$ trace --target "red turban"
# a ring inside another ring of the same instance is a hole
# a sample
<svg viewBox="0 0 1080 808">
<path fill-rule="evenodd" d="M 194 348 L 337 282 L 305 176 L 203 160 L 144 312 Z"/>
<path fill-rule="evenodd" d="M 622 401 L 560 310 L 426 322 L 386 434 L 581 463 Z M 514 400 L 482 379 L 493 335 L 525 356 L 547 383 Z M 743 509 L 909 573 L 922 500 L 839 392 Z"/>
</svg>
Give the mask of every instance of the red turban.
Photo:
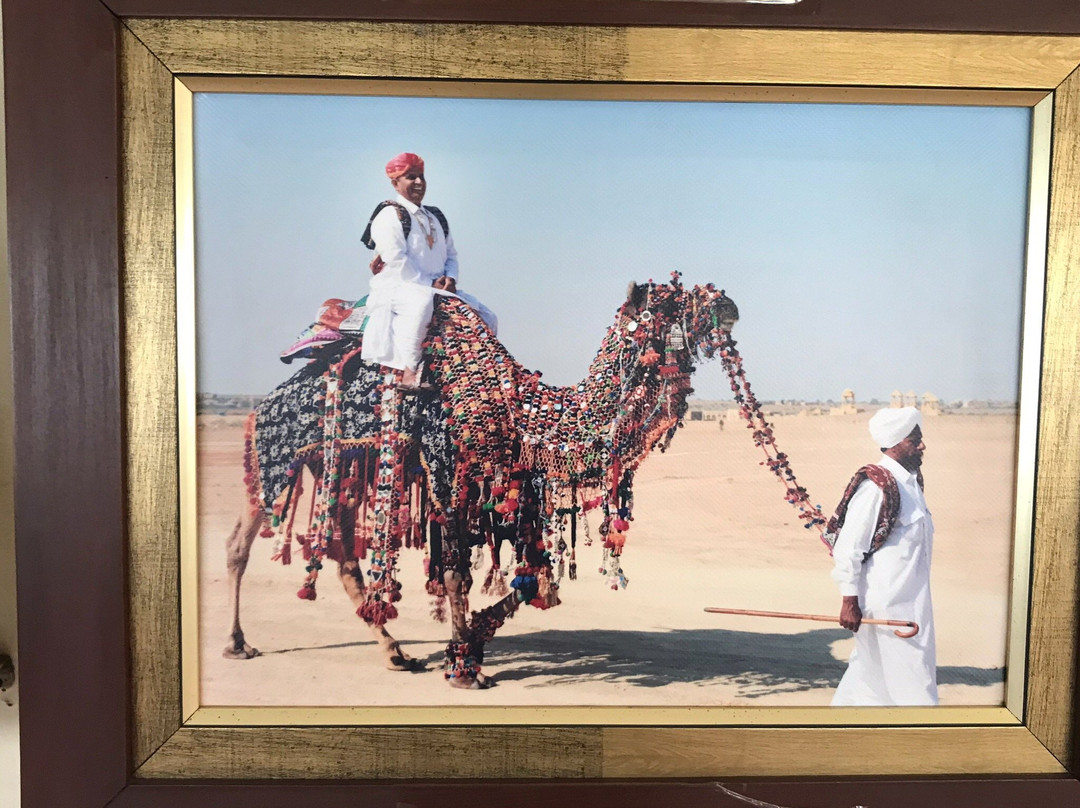
<svg viewBox="0 0 1080 808">
<path fill-rule="evenodd" d="M 388 177 L 393 180 L 405 174 L 411 169 L 415 169 L 422 173 L 424 170 L 424 160 L 415 154 L 406 152 L 398 155 L 388 162 L 385 169 Z"/>
</svg>

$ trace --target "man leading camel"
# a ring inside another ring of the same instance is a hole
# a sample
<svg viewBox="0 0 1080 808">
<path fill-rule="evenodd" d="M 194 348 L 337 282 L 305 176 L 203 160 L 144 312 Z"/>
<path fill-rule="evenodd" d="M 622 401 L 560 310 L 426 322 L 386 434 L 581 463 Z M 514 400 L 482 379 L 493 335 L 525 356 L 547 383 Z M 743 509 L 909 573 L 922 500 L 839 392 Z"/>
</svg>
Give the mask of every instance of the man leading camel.
<svg viewBox="0 0 1080 808">
<path fill-rule="evenodd" d="M 377 208 L 364 235 L 365 244 L 377 252 L 370 265 L 373 272 L 367 304 L 369 319 L 365 329 L 361 356 L 363 360 L 402 371 L 401 386 L 413 390 L 419 383 L 422 346 L 432 315 L 434 294 L 456 295 L 479 313 L 494 333 L 498 324 L 494 313 L 473 297 L 457 291 L 458 261 L 452 235 L 441 210 L 421 205 L 427 190 L 423 159 L 413 153 L 401 153 L 388 162 L 385 169 L 397 196 Z"/>
<path fill-rule="evenodd" d="M 831 703 L 835 706 L 937 705 L 935 641 L 930 586 L 930 568 L 934 527 L 924 498 L 921 467 L 924 450 L 920 412 L 913 407 L 880 409 L 869 421 L 870 434 L 884 454 L 876 464 L 861 468 L 849 485 L 837 513 L 842 525 L 833 548 L 834 568 L 832 575 L 842 594 L 839 624 L 856 633 L 855 649 Z M 892 632 L 868 626 L 859 631 L 863 617 L 914 620 L 921 628 L 913 638 L 900 638 Z"/>
</svg>

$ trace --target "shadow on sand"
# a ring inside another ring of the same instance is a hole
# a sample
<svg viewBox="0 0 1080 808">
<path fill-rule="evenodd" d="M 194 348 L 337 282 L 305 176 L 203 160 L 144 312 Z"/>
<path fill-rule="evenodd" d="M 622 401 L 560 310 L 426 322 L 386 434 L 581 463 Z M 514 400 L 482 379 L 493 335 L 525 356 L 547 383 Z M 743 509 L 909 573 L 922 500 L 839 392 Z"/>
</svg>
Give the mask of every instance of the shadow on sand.
<svg viewBox="0 0 1080 808">
<path fill-rule="evenodd" d="M 736 685 L 739 697 L 756 698 L 779 693 L 836 687 L 847 665 L 832 656 L 831 645 L 852 636 L 840 628 L 814 630 L 796 634 L 768 634 L 710 629 L 640 631 L 596 630 L 551 630 L 498 638 L 489 646 L 486 663 L 499 666 L 498 681 L 525 681 L 525 687 L 548 686 L 552 683 L 569 684 L 582 681 L 622 683 L 640 687 L 659 687 L 673 683 L 706 684 L 722 682 Z M 1003 682 L 1003 669 L 962 666 L 938 667 L 938 683 L 989 686 Z M 543 676 L 543 683 L 530 684 L 525 680 Z"/>
</svg>

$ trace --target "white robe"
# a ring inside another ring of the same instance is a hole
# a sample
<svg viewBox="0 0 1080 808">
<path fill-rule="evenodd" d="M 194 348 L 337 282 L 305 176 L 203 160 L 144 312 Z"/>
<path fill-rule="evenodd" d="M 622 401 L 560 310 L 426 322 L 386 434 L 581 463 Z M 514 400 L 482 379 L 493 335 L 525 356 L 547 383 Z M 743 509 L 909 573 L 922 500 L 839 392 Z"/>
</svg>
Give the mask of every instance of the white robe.
<svg viewBox="0 0 1080 808">
<path fill-rule="evenodd" d="M 497 329 L 497 319 L 491 311 L 473 296 L 460 292 L 453 294 L 432 288 L 431 283 L 443 276 L 458 280 L 458 263 L 452 235 L 444 232 L 436 216 L 398 194 L 395 201 L 406 209 L 412 218 L 408 240 L 404 236 L 404 229 L 393 206 L 386 206 L 371 223 L 371 236 L 385 267 L 371 279 L 367 305 L 368 322 L 365 328 L 361 354 L 363 360 L 398 369 L 416 369 L 422 360 L 422 346 L 432 315 L 434 294 L 459 297 L 480 314 L 494 333 Z M 434 239 L 428 244 L 428 235 Z"/>
<path fill-rule="evenodd" d="M 930 588 L 930 572 L 934 524 L 915 475 L 891 458 L 884 455 L 876 464 L 886 467 L 896 479 L 900 494 L 900 509 L 895 527 L 879 550 L 864 562 L 883 498 L 882 490 L 870 480 L 863 481 L 850 501 L 845 521 L 835 546 L 833 575 L 842 596 L 857 595 L 864 618 L 914 620 L 921 628 L 913 638 L 898 638 L 890 627 L 862 625 L 855 636 L 855 647 L 832 702 L 833 706 L 883 706 L 934 705 L 938 704 L 935 639 Z"/>
</svg>

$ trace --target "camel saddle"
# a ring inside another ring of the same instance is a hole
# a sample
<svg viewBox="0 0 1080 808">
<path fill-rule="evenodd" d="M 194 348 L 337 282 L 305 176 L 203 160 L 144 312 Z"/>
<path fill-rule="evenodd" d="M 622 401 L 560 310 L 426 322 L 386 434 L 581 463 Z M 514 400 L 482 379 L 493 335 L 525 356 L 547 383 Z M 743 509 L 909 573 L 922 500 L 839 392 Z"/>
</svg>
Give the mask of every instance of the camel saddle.
<svg viewBox="0 0 1080 808">
<path fill-rule="evenodd" d="M 297 340 L 280 354 L 281 361 L 287 364 L 296 359 L 311 359 L 330 345 L 361 335 L 367 320 L 366 308 L 367 296 L 353 301 L 335 298 L 328 299 L 320 307 L 316 313 L 315 321 L 298 336 Z"/>
</svg>

